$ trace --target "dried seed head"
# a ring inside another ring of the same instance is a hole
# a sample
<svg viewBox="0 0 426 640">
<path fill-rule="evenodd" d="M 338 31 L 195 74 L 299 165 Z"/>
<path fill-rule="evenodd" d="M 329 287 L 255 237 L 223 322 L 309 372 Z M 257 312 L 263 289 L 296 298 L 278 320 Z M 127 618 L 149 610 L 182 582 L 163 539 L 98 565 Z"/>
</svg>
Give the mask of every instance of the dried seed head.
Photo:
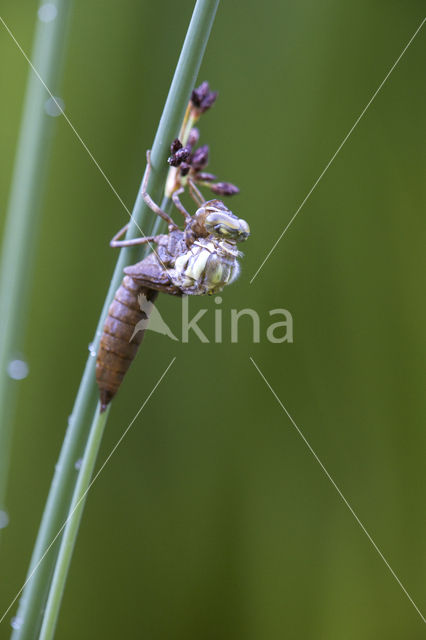
<svg viewBox="0 0 426 640">
<path fill-rule="evenodd" d="M 176 167 L 180 165 L 190 157 L 191 151 L 190 147 L 186 146 L 178 149 L 173 155 L 168 158 L 169 165 Z"/>
<path fill-rule="evenodd" d="M 195 128 L 192 128 L 189 134 L 188 141 L 188 146 L 194 147 L 198 142 L 200 135 L 200 133 L 198 129 L 194 127 Z"/>
<path fill-rule="evenodd" d="M 191 158 L 191 166 L 195 169 L 201 169 L 205 167 L 208 163 L 209 148 L 207 145 L 203 145 L 194 152 Z"/>
<path fill-rule="evenodd" d="M 239 193 L 239 188 L 231 183 L 225 182 L 219 182 L 217 183 L 213 183 L 209 185 L 210 188 L 215 194 L 229 196 L 234 195 Z"/>
<path fill-rule="evenodd" d="M 195 175 L 194 179 L 197 181 L 210 182 L 212 182 L 218 178 L 214 174 L 203 172 L 199 172 Z"/>
</svg>

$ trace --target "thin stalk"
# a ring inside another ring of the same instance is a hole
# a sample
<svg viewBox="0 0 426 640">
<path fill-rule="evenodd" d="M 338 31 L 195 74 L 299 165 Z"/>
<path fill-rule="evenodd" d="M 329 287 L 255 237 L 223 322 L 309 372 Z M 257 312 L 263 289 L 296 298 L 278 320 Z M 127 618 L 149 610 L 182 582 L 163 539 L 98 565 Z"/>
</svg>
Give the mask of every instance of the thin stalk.
<svg viewBox="0 0 426 640">
<path fill-rule="evenodd" d="M 28 77 L 5 224 L 0 266 L 0 486 L 0 510 L 4 511 L 11 444 L 12 428 L 18 380 L 26 375 L 26 363 L 22 360 L 23 342 L 25 334 L 29 293 L 35 255 L 35 242 L 40 224 L 40 212 L 50 155 L 53 118 L 47 114 L 45 107 L 49 94 L 31 69 Z M 65 44 L 71 4 L 70 0 L 52 0 L 46 8 L 39 13 L 35 32 L 32 56 L 33 65 L 51 89 L 56 93 L 63 63 Z M 0 29 L 11 36 L 11 47 L 16 48 L 16 54 L 20 55 L 5 22 L 0 17 Z M 3 511 L 0 521 L 6 523 L 7 519 Z M 46 3 L 42 0 L 40 6 Z"/>
<path fill-rule="evenodd" d="M 21 627 L 12 634 L 12 640 L 29 640 L 37 636 L 41 626 L 42 615 L 58 552 L 59 537 L 44 558 L 46 551 L 67 518 L 76 482 L 75 462 L 82 457 L 86 446 L 92 416 L 96 408 L 98 393 L 95 378 L 95 357 L 89 356 L 80 385 L 42 519 L 17 616 Z M 153 168 L 148 187 L 155 200 L 159 200 L 166 180 L 168 165 L 169 144 L 177 135 L 193 87 L 195 83 L 216 12 L 219 0 L 197 0 L 172 82 L 152 147 L 151 158 Z M 137 248 L 124 248 L 120 252 L 94 338 L 92 353 L 97 352 L 101 333 L 112 298 L 122 279 L 124 266 L 137 261 L 140 254 Z M 126 237 L 133 238 L 140 234 L 139 227 L 148 235 L 155 233 L 158 225 L 144 201 L 139 190 L 132 213 L 132 221 Z"/>
<path fill-rule="evenodd" d="M 91 428 L 70 507 L 70 512 L 64 529 L 57 561 L 41 629 L 39 640 L 50 640 L 54 635 L 58 615 L 70 563 L 88 491 L 106 422 L 110 406 L 101 414 L 98 407 Z"/>
</svg>

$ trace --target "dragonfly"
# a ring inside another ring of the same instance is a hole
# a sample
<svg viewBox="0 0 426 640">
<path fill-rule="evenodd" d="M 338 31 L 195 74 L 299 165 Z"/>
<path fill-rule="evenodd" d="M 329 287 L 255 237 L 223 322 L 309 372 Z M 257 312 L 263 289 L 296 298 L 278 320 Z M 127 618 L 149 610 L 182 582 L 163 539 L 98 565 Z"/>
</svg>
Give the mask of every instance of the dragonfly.
<svg viewBox="0 0 426 640">
<path fill-rule="evenodd" d="M 150 154 L 148 150 L 147 155 L 147 167 L 141 188 L 141 194 L 145 202 L 154 213 L 168 224 L 168 233 L 129 239 L 121 239 L 131 223 L 124 226 L 112 239 L 110 247 L 125 247 L 148 244 L 157 246 L 149 255 L 139 262 L 124 269 L 124 278 L 111 303 L 100 340 L 96 366 L 96 378 L 100 394 L 101 413 L 105 410 L 117 392 L 138 350 L 144 334 L 148 318 L 147 309 L 153 305 L 159 293 L 181 297 L 187 295 L 214 295 L 238 278 L 240 272 L 239 259 L 242 255 L 237 246 L 249 237 L 250 229 L 247 222 L 237 216 L 219 199 L 206 200 L 190 176 L 185 180 L 197 208 L 194 214 L 189 213 L 179 198 L 186 189 L 180 185 L 171 195 L 175 208 L 184 218 L 184 229 L 180 228 L 168 213 L 155 203 L 146 190 L 151 170 Z M 230 194 L 232 189 L 223 188 L 221 192 Z M 146 301 L 148 305 L 140 305 L 141 298 Z M 218 183 L 227 187 L 229 183 Z"/>
</svg>

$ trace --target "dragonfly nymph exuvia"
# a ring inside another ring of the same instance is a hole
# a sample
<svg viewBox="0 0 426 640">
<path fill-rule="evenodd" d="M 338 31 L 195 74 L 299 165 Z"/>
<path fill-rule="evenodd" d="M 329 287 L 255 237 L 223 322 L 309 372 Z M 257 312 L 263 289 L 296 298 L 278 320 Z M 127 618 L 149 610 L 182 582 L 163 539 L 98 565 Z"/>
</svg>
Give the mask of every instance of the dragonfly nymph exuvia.
<svg viewBox="0 0 426 640">
<path fill-rule="evenodd" d="M 96 377 L 100 392 L 101 411 L 104 411 L 116 393 L 136 353 L 144 335 L 144 331 L 135 331 L 136 325 L 147 318 L 146 312 L 139 304 L 141 294 L 148 303 L 154 302 L 159 292 L 175 296 L 215 294 L 236 280 L 240 272 L 239 259 L 242 255 L 237 246 L 251 235 L 248 223 L 234 214 L 220 199 L 206 201 L 195 183 L 194 176 L 202 184 L 207 184 L 217 193 L 230 196 L 239 190 L 229 183 L 213 183 L 214 176 L 200 171 L 207 160 L 200 157 L 206 155 L 206 146 L 202 153 L 181 153 L 182 145 L 175 141 L 172 145 L 172 156 L 168 163 L 173 164 L 173 159 L 178 155 L 177 165 L 184 165 L 181 172 L 184 178 L 175 176 L 175 187 L 171 194 L 175 207 L 184 217 L 183 231 L 171 217 L 154 202 L 147 192 L 147 186 L 151 169 L 150 155 L 147 151 L 147 167 L 141 189 L 143 198 L 149 207 L 168 224 L 168 233 L 125 240 L 120 239 L 128 228 L 128 224 L 115 235 L 111 242 L 111 247 L 122 247 L 149 244 L 153 251 L 141 261 L 124 269 L 125 276 L 111 304 L 101 337 L 96 366 Z M 192 216 L 181 203 L 180 196 L 185 190 L 185 185 L 198 207 Z M 198 139 L 197 132 L 192 135 L 193 140 Z"/>
</svg>

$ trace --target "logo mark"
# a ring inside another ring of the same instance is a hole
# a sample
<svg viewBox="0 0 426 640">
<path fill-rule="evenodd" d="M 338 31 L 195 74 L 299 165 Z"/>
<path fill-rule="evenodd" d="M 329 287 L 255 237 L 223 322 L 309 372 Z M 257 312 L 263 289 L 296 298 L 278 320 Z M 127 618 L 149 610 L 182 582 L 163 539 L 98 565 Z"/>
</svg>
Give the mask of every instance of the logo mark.
<svg viewBox="0 0 426 640">
<path fill-rule="evenodd" d="M 199 309 L 191 319 L 189 311 L 189 296 L 182 296 L 181 336 L 178 338 L 163 319 L 155 304 L 147 299 L 146 295 L 141 292 L 138 296 L 139 307 L 145 316 L 136 325 L 129 341 L 130 343 L 138 332 L 148 330 L 164 335 L 175 341 L 180 341 L 185 344 L 189 342 L 190 335 L 195 335 L 203 344 L 212 342 L 199 325 L 201 319 L 208 314 L 209 308 Z M 239 343 L 239 336 L 240 320 L 245 327 L 252 331 L 252 343 L 260 343 L 261 337 L 261 318 L 255 309 L 246 308 L 241 310 L 231 309 L 228 319 L 228 334 L 231 343 Z M 277 316 L 276 321 L 269 321 L 264 334 L 267 341 L 274 344 L 287 343 L 293 343 L 293 318 L 291 312 L 282 308 L 270 309 L 268 314 L 271 319 Z M 224 325 L 223 310 L 217 307 L 214 312 L 214 343 L 222 343 Z M 218 306 L 222 301 L 221 296 L 215 296 L 214 301 Z"/>
<path fill-rule="evenodd" d="M 155 332 L 165 335 L 175 341 L 178 341 L 178 339 L 171 330 L 162 318 L 160 313 L 154 303 L 148 300 L 145 295 L 142 293 L 138 295 L 138 301 L 140 309 L 145 313 L 146 317 L 138 322 L 135 327 L 134 331 L 129 341 L 130 343 L 139 331 L 144 331 L 148 329 Z"/>
</svg>

